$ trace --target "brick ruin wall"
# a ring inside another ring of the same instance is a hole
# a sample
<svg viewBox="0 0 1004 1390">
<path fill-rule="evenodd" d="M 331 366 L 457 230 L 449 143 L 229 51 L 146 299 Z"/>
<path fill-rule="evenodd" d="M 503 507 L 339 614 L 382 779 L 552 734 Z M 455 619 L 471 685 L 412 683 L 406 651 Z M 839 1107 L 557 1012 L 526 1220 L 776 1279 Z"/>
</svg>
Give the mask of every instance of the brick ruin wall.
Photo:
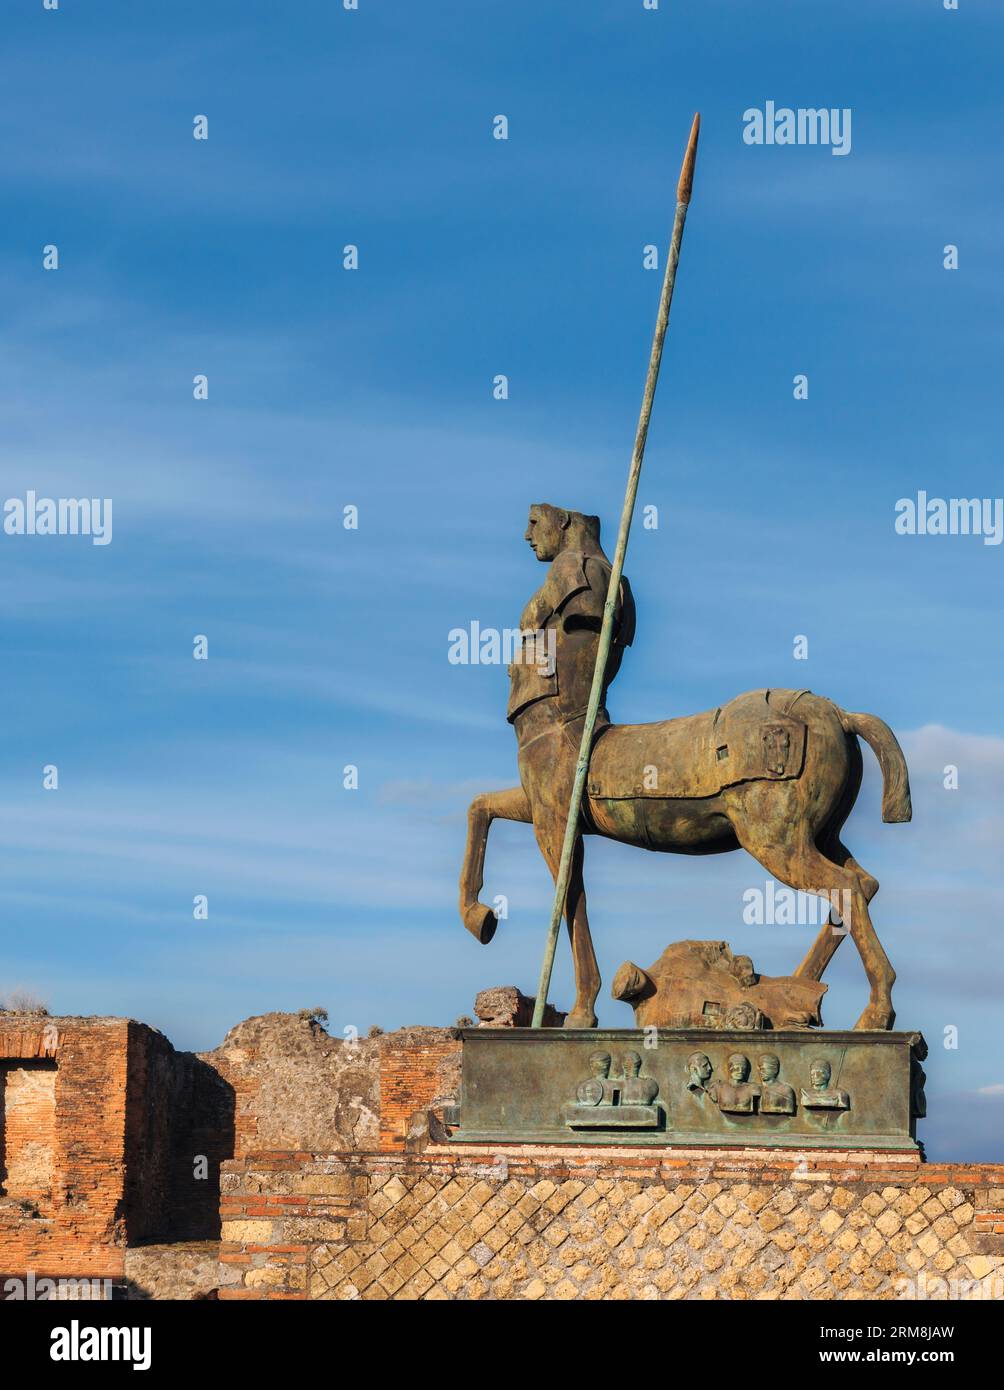
<svg viewBox="0 0 1004 1390">
<path fill-rule="evenodd" d="M 416 1115 L 427 1116 L 431 1111 L 441 1123 L 446 1108 L 457 1104 L 460 1089 L 462 1044 L 454 1029 L 403 1029 L 382 1039 L 379 1054 L 379 1123 L 378 1144 L 373 1146 L 386 1151 L 403 1151 L 409 1138 L 413 1119 Z"/>
<path fill-rule="evenodd" d="M 0 1131 L 0 1181 L 8 1198 L 20 1200 L 38 1208 L 50 1208 L 53 1194 L 56 1095 L 55 1091 L 56 1067 L 54 1060 L 25 1060 L 18 1065 L 4 1067 L 2 1105 L 3 1122 Z"/>
<path fill-rule="evenodd" d="M 599 1159 L 595 1149 L 446 1153 L 434 1145 L 421 1154 L 320 1155 L 281 1153 L 252 1156 L 224 1165 L 220 1299 L 326 1300 L 504 1299 L 549 1300 L 1001 1298 L 1004 1293 L 1004 1166 L 945 1166 L 891 1163 L 888 1157 L 822 1157 L 817 1161 L 771 1155 L 657 1157 L 612 1150 Z"/>
<path fill-rule="evenodd" d="M 264 1148 L 334 1152 L 403 1147 L 410 1112 L 454 1100 L 459 1079 L 459 1043 L 454 1029 L 413 1028 L 353 1042 L 331 1037 L 318 1023 L 300 1014 L 270 1014 L 247 1020 L 233 1028 L 218 1049 L 202 1054 L 177 1052 L 161 1032 L 133 1020 L 0 1014 L 0 1274 L 106 1278 L 140 1296 L 186 1296 L 215 1287 L 221 1163 Z M 386 1114 L 381 1109 L 381 1086 L 388 1095 Z M 59 1040 L 48 1048 L 42 1037 Z"/>
<path fill-rule="evenodd" d="M 0 1170 L 0 1274 L 21 1274 L 30 1269 L 40 1274 L 122 1279 L 122 1246 L 126 1238 L 123 1204 L 128 1022 L 120 1019 L 65 1019 L 11 1018 L 0 1024 L 0 1083 L 2 1087 L 2 1166 Z M 58 1028 L 58 1044 L 51 1043 L 50 1023 Z"/>
<path fill-rule="evenodd" d="M 148 1026 L 129 1021 L 126 1123 L 124 1133 L 125 1182 L 122 1196 L 128 1245 L 154 1240 L 208 1240 L 218 1235 L 217 1197 L 219 1164 L 234 1154 L 233 1090 L 220 1073 L 196 1054 L 176 1052 L 165 1036 Z"/>
</svg>

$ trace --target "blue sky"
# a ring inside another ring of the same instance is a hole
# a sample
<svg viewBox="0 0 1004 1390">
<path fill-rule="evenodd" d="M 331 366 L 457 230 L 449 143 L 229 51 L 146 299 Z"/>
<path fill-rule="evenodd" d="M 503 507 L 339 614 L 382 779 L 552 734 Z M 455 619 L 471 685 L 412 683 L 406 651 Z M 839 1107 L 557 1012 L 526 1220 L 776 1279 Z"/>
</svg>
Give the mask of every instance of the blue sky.
<svg viewBox="0 0 1004 1390">
<path fill-rule="evenodd" d="M 694 109 L 703 119 L 697 179 L 639 502 L 660 507 L 660 529 L 634 532 L 627 567 L 639 604 L 639 634 L 610 699 L 613 717 L 630 722 L 703 710 L 757 685 L 805 686 L 890 722 L 910 756 L 916 814 L 912 826 L 882 826 L 874 760 L 845 839 L 882 884 L 873 917 L 897 970 L 898 1024 L 928 1035 L 930 1118 L 922 1131 L 934 1158 L 1004 1158 L 1000 905 L 1004 788 L 1000 551 L 976 538 L 896 536 L 894 504 L 902 496 L 997 497 L 1001 489 L 1000 50 L 1004 16 L 986 0 L 801 5 L 594 0 L 556 5 L 361 0 L 356 13 L 329 0 L 77 4 L 8 6 L 4 21 L 0 285 L 3 496 L 112 497 L 115 539 L 0 535 L 6 748 L 0 787 L 0 856 L 6 924 L 0 988 L 31 988 L 56 1012 L 130 1014 L 164 1029 L 178 1047 L 210 1047 L 247 1014 L 325 1004 L 332 1027 L 452 1022 L 491 983 L 535 984 L 549 903 L 549 878 L 526 826 L 495 827 L 485 891 L 507 893 L 511 915 L 486 949 L 460 927 L 455 897 L 469 796 L 517 780 L 503 669 L 448 664 L 451 627 L 512 625 L 542 574 L 522 540 L 527 504 L 541 499 L 599 514 L 613 544 L 660 281 L 642 266 L 642 247 L 668 240 L 678 165 Z M 697 861 L 589 842 L 586 869 L 595 941 L 606 982 L 625 957 L 648 965 L 671 939 L 725 937 L 769 974 L 794 968 L 811 929 L 743 925 L 740 895 L 766 877 L 744 854 Z M 852 151 L 744 145 L 742 112 L 765 103 L 852 109 Z M 828 972 L 827 1024 L 850 1025 L 866 998 L 860 963 L 846 946 Z M 571 970 L 563 943 L 553 993 L 567 1003 Z M 604 985 L 602 1022 L 631 1022 Z M 59 791 L 42 791 L 42 766 L 59 765 Z M 60 270 L 42 271 L 44 245 L 59 245 Z M 209 661 L 191 659 L 194 634 L 209 636 Z M 194 374 L 209 375 L 209 400 L 192 400 Z M 359 246 L 360 269 L 342 270 L 344 244 Z M 959 245 L 960 270 L 942 268 L 945 244 Z M 209 116 L 209 141 L 192 140 L 195 115 Z M 360 767 L 359 790 L 342 789 L 345 764 Z M 809 375 L 809 400 L 792 399 L 797 372 Z M 509 400 L 492 399 L 495 374 L 509 376 Z M 794 635 L 809 637 L 809 660 L 792 659 Z M 498 113 L 509 117 L 509 141 L 491 138 Z M 192 919 L 197 893 L 209 896 L 209 920 Z M 359 506 L 359 530 L 342 528 L 345 505 Z M 946 764 L 959 765 L 959 790 L 943 789 Z"/>
</svg>

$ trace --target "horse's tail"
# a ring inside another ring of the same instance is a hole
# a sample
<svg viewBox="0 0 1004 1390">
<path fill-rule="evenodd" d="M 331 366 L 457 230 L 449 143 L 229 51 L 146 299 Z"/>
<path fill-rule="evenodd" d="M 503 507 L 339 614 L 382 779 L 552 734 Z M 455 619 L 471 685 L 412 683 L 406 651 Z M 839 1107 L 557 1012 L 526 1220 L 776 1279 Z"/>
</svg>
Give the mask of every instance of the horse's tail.
<svg viewBox="0 0 1004 1390">
<path fill-rule="evenodd" d="M 882 818 L 884 822 L 893 823 L 909 822 L 912 817 L 912 809 L 908 770 L 904 754 L 893 732 L 884 721 L 873 715 L 840 710 L 839 714 L 842 726 L 846 733 L 860 736 L 869 744 L 879 763 L 883 778 Z"/>
</svg>

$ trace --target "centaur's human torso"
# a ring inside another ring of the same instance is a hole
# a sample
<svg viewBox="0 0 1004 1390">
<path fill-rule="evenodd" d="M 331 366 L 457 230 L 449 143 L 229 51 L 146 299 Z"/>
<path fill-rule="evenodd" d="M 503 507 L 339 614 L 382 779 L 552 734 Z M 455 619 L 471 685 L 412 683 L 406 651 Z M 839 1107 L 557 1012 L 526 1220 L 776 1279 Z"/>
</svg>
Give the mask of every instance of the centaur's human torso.
<svg viewBox="0 0 1004 1390">
<path fill-rule="evenodd" d="M 595 666 L 611 565 L 597 542 L 579 535 L 552 560 L 544 582 L 527 604 L 519 621 L 524 640 L 517 659 L 509 666 L 510 686 L 507 719 L 513 724 L 518 738 L 521 782 L 536 804 L 543 798 L 552 815 L 566 814 Z M 634 605 L 626 579 L 621 584 L 596 731 L 606 726 L 605 691 L 618 672 L 624 647 L 631 643 L 634 633 Z M 547 776 L 538 776 L 546 765 Z"/>
</svg>

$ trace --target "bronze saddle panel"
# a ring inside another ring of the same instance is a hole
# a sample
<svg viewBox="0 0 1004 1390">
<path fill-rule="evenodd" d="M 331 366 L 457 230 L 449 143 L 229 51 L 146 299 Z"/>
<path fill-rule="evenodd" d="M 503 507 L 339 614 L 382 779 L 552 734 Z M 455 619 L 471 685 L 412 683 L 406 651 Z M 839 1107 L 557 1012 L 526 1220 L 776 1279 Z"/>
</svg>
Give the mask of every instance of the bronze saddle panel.
<svg viewBox="0 0 1004 1390">
<path fill-rule="evenodd" d="M 790 690 L 759 690 L 740 695 L 723 707 L 666 721 L 631 725 L 608 725 L 599 735 L 591 755 L 587 786 L 589 796 L 611 800 L 645 798 L 664 799 L 711 797 L 725 788 L 748 780 L 790 780 L 801 775 L 805 757 L 806 725 L 788 712 L 803 692 Z"/>
</svg>

